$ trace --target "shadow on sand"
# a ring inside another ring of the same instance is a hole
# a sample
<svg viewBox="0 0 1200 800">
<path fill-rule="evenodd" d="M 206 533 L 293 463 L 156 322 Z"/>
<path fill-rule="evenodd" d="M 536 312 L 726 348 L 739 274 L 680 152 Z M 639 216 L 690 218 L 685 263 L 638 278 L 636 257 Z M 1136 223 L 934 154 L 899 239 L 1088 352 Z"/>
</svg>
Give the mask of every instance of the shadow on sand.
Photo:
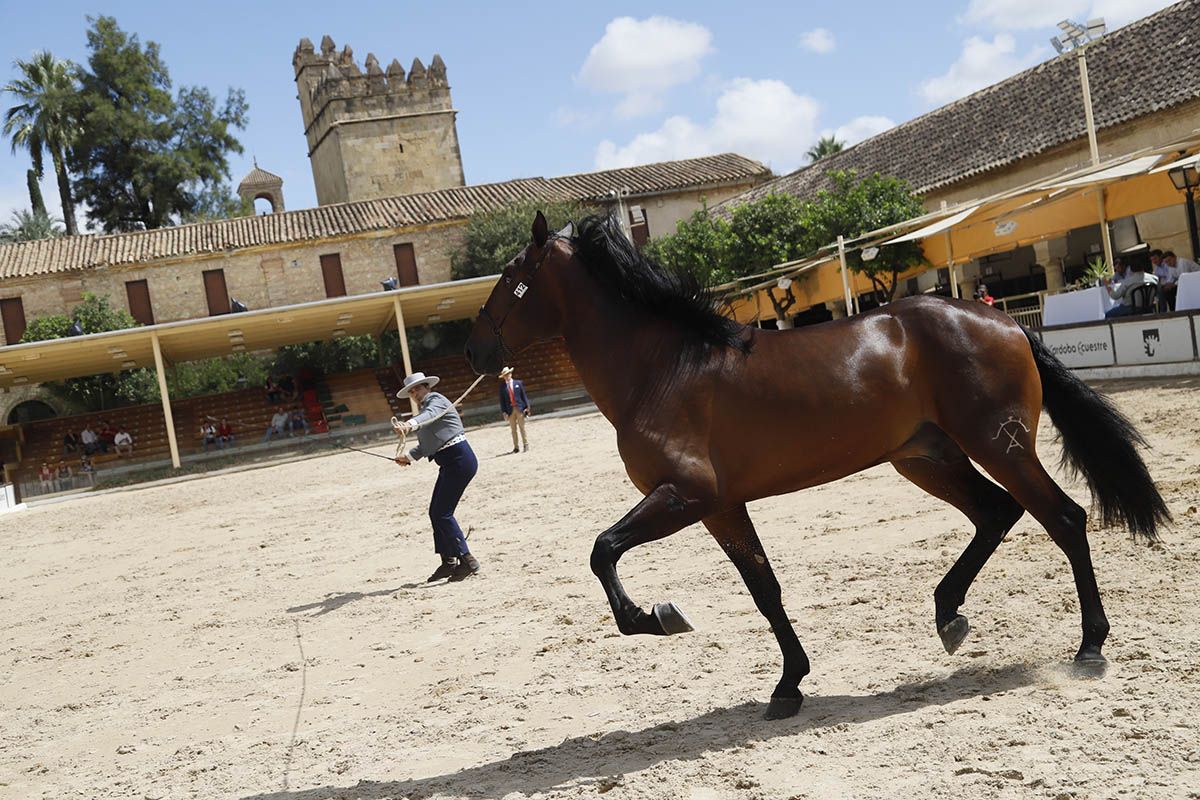
<svg viewBox="0 0 1200 800">
<path fill-rule="evenodd" d="M 288 608 L 287 612 L 292 614 L 316 611 L 309 616 L 315 617 L 330 613 L 352 602 L 368 598 L 385 596 L 393 594 L 405 588 L 415 588 L 425 584 L 408 584 L 403 586 L 389 589 L 384 589 L 372 592 L 348 592 L 332 595 L 320 601 L 309 603 Z"/>
<path fill-rule="evenodd" d="M 944 678 L 901 685 L 881 694 L 810 696 L 797 717 L 773 722 L 764 720 L 765 703 L 751 703 L 715 709 L 688 720 L 665 723 L 636 731 L 616 731 L 600 735 L 584 735 L 566 739 L 562 743 L 442 775 L 400 781 L 380 782 L 364 781 L 352 786 L 331 786 L 245 796 L 244 800 L 380 800 L 395 798 L 421 798 L 436 794 L 474 798 L 494 798 L 517 792 L 528 795 L 577 782 L 590 783 L 611 782 L 612 777 L 642 770 L 664 761 L 687 761 L 747 744 L 843 724 L 859 724 L 917 710 L 1030 685 L 1037 680 L 1037 668 L 1022 663 L 995 669 L 965 667 Z"/>
</svg>

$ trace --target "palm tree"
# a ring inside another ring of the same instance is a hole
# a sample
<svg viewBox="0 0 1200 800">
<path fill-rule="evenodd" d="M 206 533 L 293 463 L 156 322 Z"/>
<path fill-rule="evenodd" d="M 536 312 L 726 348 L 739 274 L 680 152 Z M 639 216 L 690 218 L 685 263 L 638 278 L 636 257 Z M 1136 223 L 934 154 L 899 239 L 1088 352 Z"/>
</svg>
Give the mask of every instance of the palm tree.
<svg viewBox="0 0 1200 800">
<path fill-rule="evenodd" d="M 807 151 L 807 155 L 813 163 L 821 159 L 841 152 L 845 148 L 845 143 L 836 139 L 835 135 L 831 135 L 821 137 L 818 142 Z"/>
<path fill-rule="evenodd" d="M 13 210 L 12 215 L 12 222 L 7 224 L 0 224 L 0 242 L 5 244 L 51 238 L 63 235 L 64 231 L 56 219 L 49 216 L 44 211 Z"/>
<path fill-rule="evenodd" d="M 43 174 L 43 153 L 48 150 L 55 169 L 67 234 L 73 235 L 78 232 L 65 157 L 75 136 L 76 125 L 70 112 L 71 103 L 77 91 L 75 65 L 68 61 L 56 59 L 49 51 L 39 51 L 28 61 L 17 60 L 14 64 L 21 76 L 6 85 L 2 91 L 13 94 L 19 102 L 7 110 L 4 117 L 3 134 L 11 139 L 12 150 L 25 149 L 30 153 L 35 174 L 39 179 Z"/>
</svg>

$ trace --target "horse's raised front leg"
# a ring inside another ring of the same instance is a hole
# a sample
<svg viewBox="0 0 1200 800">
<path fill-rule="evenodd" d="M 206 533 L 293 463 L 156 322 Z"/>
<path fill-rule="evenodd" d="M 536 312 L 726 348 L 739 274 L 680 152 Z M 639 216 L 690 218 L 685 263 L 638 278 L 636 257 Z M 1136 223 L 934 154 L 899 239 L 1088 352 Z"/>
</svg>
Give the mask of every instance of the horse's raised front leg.
<svg viewBox="0 0 1200 800">
<path fill-rule="evenodd" d="M 741 506 L 704 518 L 703 523 L 739 571 L 760 612 L 768 620 L 783 654 L 783 674 L 773 693 L 766 715 L 768 719 L 779 719 L 797 714 L 803 700 L 799 687 L 800 680 L 810 672 L 809 660 L 795 633 L 781 600 L 781 590 L 745 506 Z"/>
<path fill-rule="evenodd" d="M 647 614 L 626 594 L 615 567 L 623 554 L 635 546 L 666 537 L 699 520 L 709 511 L 710 500 L 696 492 L 685 491 L 673 484 L 660 484 L 617 523 L 597 537 L 591 556 L 591 567 L 603 586 L 612 608 L 617 625 L 623 634 L 644 634 L 667 635 L 689 631 L 693 628 L 673 602 L 655 605 L 652 614 Z"/>
</svg>

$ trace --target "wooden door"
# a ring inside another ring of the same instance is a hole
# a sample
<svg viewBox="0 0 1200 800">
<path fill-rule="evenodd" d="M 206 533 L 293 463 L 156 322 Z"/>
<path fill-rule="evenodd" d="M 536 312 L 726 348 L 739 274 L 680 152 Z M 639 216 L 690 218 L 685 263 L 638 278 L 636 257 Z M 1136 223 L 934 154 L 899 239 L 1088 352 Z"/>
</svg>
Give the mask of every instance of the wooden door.
<svg viewBox="0 0 1200 800">
<path fill-rule="evenodd" d="M 154 320 L 147 280 L 126 281 L 128 303 L 131 316 L 142 325 L 154 325 Z"/>
<path fill-rule="evenodd" d="M 393 245 L 398 277 L 401 286 L 412 286 L 420 284 L 413 246 L 411 243 Z"/>
<path fill-rule="evenodd" d="M 343 273 L 339 254 L 320 255 L 320 262 L 325 286 L 326 296 L 330 298 L 346 296 L 346 291 Z"/>
<path fill-rule="evenodd" d="M 210 316 L 230 313 L 230 304 L 223 269 L 216 269 L 203 271 L 204 286 Z"/>
<path fill-rule="evenodd" d="M 0 299 L 0 312 L 6 344 L 11 345 L 18 343 L 25 332 L 26 326 L 26 321 L 21 298 Z"/>
</svg>

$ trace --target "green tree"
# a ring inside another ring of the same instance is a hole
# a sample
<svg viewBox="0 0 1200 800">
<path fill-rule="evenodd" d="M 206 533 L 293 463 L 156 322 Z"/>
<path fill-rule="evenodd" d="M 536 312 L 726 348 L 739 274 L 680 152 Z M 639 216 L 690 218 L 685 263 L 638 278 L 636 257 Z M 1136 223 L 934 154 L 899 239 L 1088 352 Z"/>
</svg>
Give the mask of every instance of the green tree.
<svg viewBox="0 0 1200 800">
<path fill-rule="evenodd" d="M 40 213 L 36 211 L 16 210 L 12 212 L 10 223 L 0 225 L 0 243 L 12 243 L 52 238 L 63 235 L 64 230 L 54 218 L 48 216 L 43 209 Z"/>
<path fill-rule="evenodd" d="M 79 322 L 84 334 L 88 334 L 133 328 L 139 325 L 125 310 L 112 307 L 107 298 L 84 292 L 82 301 L 69 316 L 55 315 L 33 319 L 28 325 L 21 341 L 26 342 L 42 341 L 67 337 L 74 320 Z M 136 369 L 66 380 L 62 387 L 63 391 L 89 409 L 95 410 L 113 405 L 119 400 L 130 402 L 148 402 L 158 397 L 154 375 L 148 370 Z"/>
<path fill-rule="evenodd" d="M 239 197 L 228 183 L 222 182 L 216 184 L 205 186 L 196 194 L 196 204 L 192 210 L 180 215 L 181 224 L 229 219 L 254 215 L 254 207 L 252 202 Z"/>
<path fill-rule="evenodd" d="M 821 190 L 805 207 L 802 226 L 809 231 L 814 247 L 833 243 L 839 235 L 848 239 L 919 216 L 925 212 L 920 199 L 912 193 L 906 182 L 893 176 L 884 176 L 877 173 L 860 179 L 854 171 L 836 171 L 829 174 L 834 184 L 832 189 Z M 927 262 L 917 241 L 880 247 L 877 255 L 872 261 L 864 261 L 860 251 L 855 250 L 847 254 L 847 264 L 851 271 L 866 275 L 870 278 L 881 303 L 890 301 L 894 296 L 899 273 Z"/>
<path fill-rule="evenodd" d="M 665 268 L 693 273 L 706 285 L 721 283 L 738 276 L 732 266 L 735 244 L 729 221 L 723 218 L 710 215 L 706 208 L 694 212 L 690 218 L 678 221 L 675 233 L 653 239 L 643 246 L 643 252 L 652 260 Z"/>
<path fill-rule="evenodd" d="M 48 51 L 39 51 L 28 61 L 17 60 L 14 64 L 21 76 L 6 85 L 2 91 L 15 96 L 17 103 L 6 110 L 3 126 L 3 134 L 10 138 L 12 150 L 24 149 L 29 152 L 36 177 L 40 179 L 44 173 L 43 154 L 49 153 L 55 171 L 67 233 L 71 235 L 78 233 L 75 217 L 71 183 L 67 167 L 67 154 L 77 140 L 77 126 L 72 111 L 77 92 L 76 67 L 72 62 L 57 59 Z M 40 189 L 35 197 L 31 186 L 31 203 L 36 211 L 40 204 Z"/>
<path fill-rule="evenodd" d="M 845 142 L 837 140 L 834 135 L 830 135 L 821 137 L 816 144 L 809 148 L 806 154 L 812 163 L 827 157 L 834 155 L 842 151 L 845 146 Z"/>
<path fill-rule="evenodd" d="M 736 275 L 745 276 L 765 271 L 776 265 L 801 258 L 815 250 L 820 244 L 813 231 L 808 228 L 804 219 L 804 203 L 795 196 L 784 193 L 772 193 L 753 203 L 736 206 L 731 213 L 730 229 L 734 242 L 733 251 L 728 262 Z"/>
<path fill-rule="evenodd" d="M 498 274 L 505 264 L 526 247 L 531 241 L 530 228 L 532 219 L 540 209 L 545 215 L 552 230 L 559 230 L 569 221 L 577 221 L 589 211 L 574 202 L 538 201 L 525 201 L 508 205 L 498 210 L 473 215 L 467 224 L 462 246 L 451 255 L 451 274 L 453 280 Z"/>
<path fill-rule="evenodd" d="M 36 170 L 31 168 L 26 171 L 27 184 L 27 188 L 30 198 L 32 210 L 35 215 L 48 216 L 41 190 L 38 176 Z"/>
<path fill-rule="evenodd" d="M 706 209 L 695 212 L 690 219 L 678 222 L 675 234 L 660 237 L 647 245 L 646 252 L 660 263 L 671 268 L 691 271 L 708 284 L 719 283 L 765 271 L 778 264 L 802 258 L 818 247 L 811 232 L 804 225 L 804 203 L 795 197 L 784 193 L 774 193 L 753 202 L 733 207 L 728 219 L 709 214 Z"/>
<path fill-rule="evenodd" d="M 87 205 L 89 218 L 108 233 L 164 227 L 196 212 L 203 192 L 229 178 L 228 153 L 243 151 L 231 130 L 245 127 L 248 107 L 241 90 L 230 90 L 221 106 L 206 88 L 184 87 L 172 98 L 170 75 L 155 42 L 142 43 L 136 34 L 126 34 L 112 17 L 89 18 L 87 68 L 82 70 L 76 111 L 82 132 L 71 154 L 71 164 L 78 177 L 74 185 L 79 200 Z"/>
</svg>

